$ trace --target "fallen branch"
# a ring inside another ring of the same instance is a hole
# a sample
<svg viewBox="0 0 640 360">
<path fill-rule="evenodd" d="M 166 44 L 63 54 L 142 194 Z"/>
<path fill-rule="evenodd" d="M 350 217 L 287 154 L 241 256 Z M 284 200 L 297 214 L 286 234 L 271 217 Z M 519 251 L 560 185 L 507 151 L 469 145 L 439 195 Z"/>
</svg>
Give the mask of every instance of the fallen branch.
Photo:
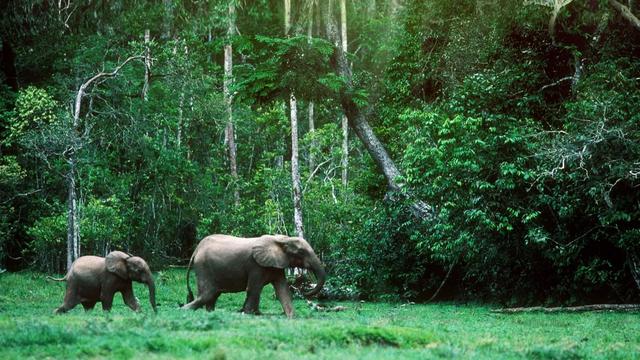
<svg viewBox="0 0 640 360">
<path fill-rule="evenodd" d="M 492 312 L 509 314 L 518 313 L 541 312 L 547 313 L 568 312 L 580 312 L 599 311 L 622 312 L 629 312 L 640 311 L 640 304 L 593 304 L 591 305 L 569 307 L 544 307 L 540 306 L 532 307 L 524 307 L 493 309 Z"/>
<path fill-rule="evenodd" d="M 311 301 L 307 300 L 307 305 L 313 310 L 324 312 L 337 312 L 346 310 L 347 308 L 343 306 L 338 306 L 328 307 L 324 305 L 315 303 Z"/>
</svg>

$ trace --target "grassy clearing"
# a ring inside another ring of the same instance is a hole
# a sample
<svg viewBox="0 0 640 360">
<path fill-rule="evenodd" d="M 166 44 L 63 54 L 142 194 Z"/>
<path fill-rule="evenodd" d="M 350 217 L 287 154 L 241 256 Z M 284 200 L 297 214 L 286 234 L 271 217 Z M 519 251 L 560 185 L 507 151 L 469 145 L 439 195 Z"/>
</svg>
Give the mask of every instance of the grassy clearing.
<svg viewBox="0 0 640 360">
<path fill-rule="evenodd" d="M 143 313 L 133 313 L 117 298 L 112 313 L 103 313 L 99 308 L 86 314 L 80 306 L 66 315 L 55 316 L 51 313 L 62 301 L 64 284 L 47 281 L 41 273 L 0 274 L 0 359 L 51 358 L 183 358 L 244 359 L 264 358 L 287 359 L 321 358 L 360 359 L 365 358 L 396 359 L 454 358 L 599 359 L 640 359 L 640 316 L 636 314 L 595 313 L 581 314 L 533 314 L 507 315 L 491 314 L 489 307 L 468 305 L 411 305 L 392 303 L 339 303 L 348 309 L 343 312 L 325 313 L 313 311 L 301 299 L 295 302 L 296 318 L 290 321 L 285 318 L 271 288 L 265 288 L 261 304 L 262 316 L 251 316 L 238 313 L 244 299 L 244 294 L 222 294 L 215 312 L 178 310 L 177 306 L 186 296 L 183 270 L 157 273 L 159 313 L 154 316 L 148 304 L 146 287 L 137 285 L 135 291 L 143 307 Z"/>
</svg>

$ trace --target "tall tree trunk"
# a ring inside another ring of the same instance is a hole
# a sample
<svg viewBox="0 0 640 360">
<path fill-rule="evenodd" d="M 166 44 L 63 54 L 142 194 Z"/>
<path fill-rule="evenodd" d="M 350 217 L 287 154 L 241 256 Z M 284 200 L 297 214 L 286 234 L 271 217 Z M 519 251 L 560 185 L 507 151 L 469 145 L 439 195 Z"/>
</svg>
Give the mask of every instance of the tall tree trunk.
<svg viewBox="0 0 640 360">
<path fill-rule="evenodd" d="M 313 135 L 315 131 L 315 124 L 314 113 L 315 105 L 313 101 L 310 101 L 308 105 L 308 120 L 309 134 Z M 315 166 L 315 160 L 314 153 L 317 146 L 317 140 L 313 137 L 312 137 L 309 150 L 308 163 L 309 171 L 312 171 Z"/>
<path fill-rule="evenodd" d="M 321 10 L 327 38 L 334 44 L 336 49 L 335 54 L 336 59 L 335 64 L 337 74 L 341 76 L 345 81 L 345 85 L 342 90 L 340 96 L 341 104 L 350 126 L 357 136 L 362 142 L 376 164 L 385 176 L 389 190 L 393 193 L 403 193 L 405 186 L 400 182 L 401 174 L 394 162 L 387 152 L 384 146 L 379 140 L 373 131 L 366 118 L 366 114 L 356 105 L 351 96 L 353 92 L 353 86 L 351 69 L 347 61 L 345 54 L 339 45 L 339 37 L 336 25 L 331 15 L 331 2 L 330 0 L 325 3 Z M 404 191 L 404 195 L 409 197 L 411 202 L 411 209 L 413 214 L 421 219 L 433 219 L 433 207 L 420 200 L 415 199 L 408 191 Z"/>
<path fill-rule="evenodd" d="M 349 145 L 348 139 L 349 127 L 348 120 L 344 112 L 341 117 L 342 137 L 342 151 L 341 166 L 342 170 L 341 177 L 343 189 L 346 189 L 348 182 Z M 341 35 L 341 48 L 342 52 L 346 53 L 348 48 L 347 31 L 346 8 L 346 0 L 340 0 Z"/>
<path fill-rule="evenodd" d="M 171 36 L 171 32 L 173 21 L 173 0 L 163 0 L 164 9 L 163 16 L 162 30 L 162 34 L 165 40 L 169 40 Z"/>
<path fill-rule="evenodd" d="M 69 270 L 72 264 L 80 255 L 80 230 L 78 209 L 77 202 L 77 153 L 81 149 L 83 140 L 80 136 L 80 116 L 82 108 L 82 102 L 88 88 L 99 79 L 113 77 L 119 72 L 121 68 L 134 59 L 146 60 L 146 56 L 134 56 L 127 59 L 119 65 L 110 73 L 100 72 L 81 84 L 77 92 L 73 110 L 73 119 L 71 133 L 71 143 L 66 150 L 66 160 L 69 165 L 67 177 L 68 191 L 68 202 L 67 206 L 68 210 L 67 237 L 67 270 Z"/>
<path fill-rule="evenodd" d="M 284 0 L 284 28 L 285 36 L 289 37 L 289 33 L 291 25 L 291 0 Z"/>
<path fill-rule="evenodd" d="M 290 96 L 291 120 L 291 139 L 292 147 L 291 170 L 293 194 L 294 216 L 294 223 L 297 236 L 304 238 L 303 218 L 301 205 L 302 199 L 301 183 L 298 156 L 298 139 L 297 106 L 295 95 L 291 92 Z"/>
<path fill-rule="evenodd" d="M 293 91 L 290 95 L 290 112 L 291 134 L 291 169 L 293 196 L 294 218 L 294 225 L 297 236 L 304 237 L 303 217 L 301 204 L 302 200 L 302 196 L 300 174 L 298 159 L 299 150 L 298 147 L 298 133 L 297 110 L 297 101 Z M 289 33 L 291 26 L 291 0 L 284 0 L 285 16 L 284 22 L 285 30 L 285 36 L 289 37 Z"/>
<path fill-rule="evenodd" d="M 376 0 L 369 0 L 369 2 L 367 8 L 367 17 L 370 19 L 374 18 L 376 16 L 377 8 Z"/>
<path fill-rule="evenodd" d="M 77 145 L 73 145 L 67 155 L 67 162 L 69 167 L 67 177 L 68 194 L 67 205 L 68 209 L 67 230 L 67 271 L 71 268 L 72 263 L 78 258 L 80 253 L 79 224 L 79 220 L 77 204 L 76 179 L 76 168 L 77 160 L 76 149 Z M 76 118 L 74 117 L 73 127 L 72 132 L 73 132 L 72 139 L 73 143 L 77 143 L 78 139 L 77 135 L 78 123 Z"/>
<path fill-rule="evenodd" d="M 237 157 L 237 150 L 235 140 L 235 134 L 233 122 L 233 98 L 230 89 L 233 79 L 233 75 L 232 71 L 233 61 L 232 56 L 233 52 L 232 45 L 232 37 L 235 33 L 235 7 L 234 0 L 230 0 L 228 6 L 228 19 L 227 38 L 224 47 L 224 80 L 223 89 L 227 115 L 227 121 L 225 131 L 225 141 L 228 146 L 228 152 L 231 176 L 234 182 L 234 202 L 237 207 L 240 201 L 238 186 Z"/>
<path fill-rule="evenodd" d="M 145 74 L 143 87 L 142 92 L 142 97 L 144 101 L 147 101 L 148 92 L 150 81 L 151 58 L 149 45 L 150 41 L 150 30 L 146 29 L 144 34 L 145 52 Z"/>
<path fill-rule="evenodd" d="M 313 135 L 315 131 L 315 126 L 314 111 L 315 105 L 313 101 L 310 101 L 308 105 L 308 120 L 309 134 Z M 309 150 L 308 163 L 309 171 L 312 172 L 315 165 L 314 153 L 317 146 L 317 140 L 313 137 L 312 137 Z M 313 21 L 314 7 L 315 3 L 311 3 L 309 7 L 309 15 L 307 36 L 310 43 L 313 35 Z"/>
<path fill-rule="evenodd" d="M 180 149 L 182 145 L 182 132 L 184 121 L 184 113 L 185 91 L 185 81 L 181 81 L 181 87 L 179 99 L 178 112 L 177 137 L 176 135 L 177 144 L 177 148 Z M 185 57 L 188 57 L 188 48 L 185 43 L 184 50 Z M 173 54 L 177 56 L 177 44 L 173 50 Z"/>
</svg>

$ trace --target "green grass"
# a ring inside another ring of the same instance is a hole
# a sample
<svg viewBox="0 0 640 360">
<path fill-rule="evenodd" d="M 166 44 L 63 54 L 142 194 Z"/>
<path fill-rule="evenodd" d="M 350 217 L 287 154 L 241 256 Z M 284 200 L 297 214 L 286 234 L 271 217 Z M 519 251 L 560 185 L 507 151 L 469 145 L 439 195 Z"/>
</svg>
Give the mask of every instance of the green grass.
<svg viewBox="0 0 640 360">
<path fill-rule="evenodd" d="M 174 270 L 156 274 L 159 310 L 155 316 L 148 305 L 146 287 L 136 284 L 135 291 L 143 307 L 141 314 L 130 311 L 117 296 L 111 313 L 103 313 L 98 304 L 95 310 L 85 313 L 81 306 L 64 315 L 53 315 L 52 311 L 62 302 L 64 284 L 45 280 L 44 275 L 35 273 L 0 274 L 0 359 L 51 358 L 145 358 L 156 359 L 179 358 L 248 359 L 390 359 L 467 358 L 506 359 L 640 359 L 640 316 L 635 314 L 599 313 L 573 314 L 536 314 L 504 315 L 491 313 L 489 307 L 472 305 L 411 305 L 395 303 L 343 302 L 347 310 L 342 312 L 318 312 L 309 308 L 303 300 L 295 300 L 296 317 L 292 321 L 285 318 L 270 286 L 264 289 L 261 305 L 262 316 L 243 315 L 237 312 L 244 300 L 244 294 L 222 294 L 214 312 L 179 310 L 178 303 L 185 300 L 184 271 Z"/>
</svg>

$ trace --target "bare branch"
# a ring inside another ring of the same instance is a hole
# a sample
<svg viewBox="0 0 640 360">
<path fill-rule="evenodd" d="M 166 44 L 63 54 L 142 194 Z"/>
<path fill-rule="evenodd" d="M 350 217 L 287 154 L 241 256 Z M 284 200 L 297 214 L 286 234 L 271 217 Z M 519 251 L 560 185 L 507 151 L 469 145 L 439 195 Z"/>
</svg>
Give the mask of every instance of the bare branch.
<svg viewBox="0 0 640 360">
<path fill-rule="evenodd" d="M 303 193 L 306 192 L 307 187 L 309 183 L 322 166 L 326 164 L 332 160 L 330 157 L 329 159 L 317 165 L 315 169 L 313 171 L 309 176 L 306 182 L 305 181 L 305 186 L 303 190 Z"/>
<path fill-rule="evenodd" d="M 640 311 L 640 304 L 592 304 L 594 305 L 589 305 L 569 307 L 541 307 L 543 306 L 530 307 L 504 308 L 492 310 L 492 312 L 497 313 L 513 314 L 514 313 L 539 312 L 551 313 L 560 312 L 577 312 L 600 311 L 632 312 Z"/>
<path fill-rule="evenodd" d="M 544 86 L 539 89 L 539 91 L 543 91 L 548 88 L 559 85 L 562 82 L 570 80 L 574 80 L 574 76 L 568 76 L 563 78 L 562 78 L 555 82 Z"/>
<path fill-rule="evenodd" d="M 75 102 L 74 115 L 74 127 L 78 125 L 79 120 L 80 116 L 80 112 L 82 99 L 86 93 L 86 89 L 94 82 L 102 78 L 109 77 L 113 77 L 128 63 L 133 60 L 138 59 L 142 59 L 144 62 L 145 56 L 143 55 L 128 57 L 124 62 L 117 66 L 113 71 L 109 72 L 101 72 L 95 75 L 81 85 L 78 91 Z"/>
<path fill-rule="evenodd" d="M 41 189 L 36 189 L 38 190 L 33 190 L 25 193 L 21 193 L 17 194 L 6 200 L 1 203 L 1 204 L 5 204 L 19 197 L 25 197 L 39 192 L 43 190 Z"/>
</svg>

